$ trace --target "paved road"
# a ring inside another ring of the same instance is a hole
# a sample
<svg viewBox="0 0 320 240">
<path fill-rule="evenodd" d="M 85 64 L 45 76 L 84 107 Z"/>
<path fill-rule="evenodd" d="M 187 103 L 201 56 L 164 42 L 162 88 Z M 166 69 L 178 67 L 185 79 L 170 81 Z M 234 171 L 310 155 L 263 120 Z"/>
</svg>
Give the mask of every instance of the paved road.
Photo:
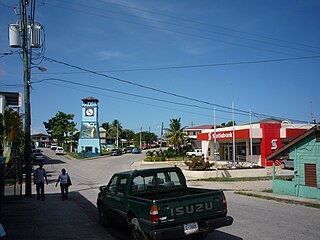
<svg viewBox="0 0 320 240">
<path fill-rule="evenodd" d="M 58 239 L 60 235 L 58 227 L 55 226 L 54 221 L 61 221 L 62 216 L 67 216 L 66 221 L 67 228 L 65 239 L 95 239 L 128 240 L 128 232 L 123 229 L 117 229 L 116 227 L 104 228 L 99 225 L 95 204 L 99 186 L 107 183 L 114 172 L 131 169 L 151 166 L 140 165 L 136 162 L 144 156 L 128 154 L 121 156 L 99 158 L 91 160 L 76 160 L 68 159 L 64 156 L 57 156 L 49 149 L 44 149 L 45 154 L 52 159 L 46 161 L 45 167 L 49 174 L 50 183 L 46 188 L 47 197 L 46 204 L 36 211 L 43 211 L 45 215 L 53 211 L 55 206 L 61 213 L 56 213 L 54 219 L 52 219 L 43 226 L 50 232 L 49 239 Z M 234 217 L 234 223 L 232 226 L 223 228 L 209 235 L 207 240 L 219 239 L 234 240 L 244 239 L 248 240 L 289 239 L 301 239 L 316 240 L 320 239 L 319 223 L 320 221 L 320 210 L 301 206 L 280 203 L 259 199 L 236 195 L 232 190 L 241 189 L 260 189 L 271 188 L 271 181 L 265 181 L 263 182 L 246 182 L 234 184 L 228 183 L 188 182 L 188 185 L 201 187 L 225 189 L 228 204 L 229 214 Z M 66 168 L 72 178 L 73 184 L 71 188 L 70 198 L 67 203 L 60 201 L 59 189 L 54 187 L 54 183 L 62 167 Z M 31 204 L 37 200 L 31 199 L 26 202 L 30 204 L 30 211 L 32 211 Z M 16 237 L 12 239 L 28 239 L 25 234 L 24 238 Z M 38 236 L 29 239 L 41 239 L 41 235 Z M 152 167 L 163 166 L 163 164 L 159 164 Z M 30 231 L 30 235 L 35 232 Z M 40 234 L 41 230 L 36 232 Z"/>
</svg>

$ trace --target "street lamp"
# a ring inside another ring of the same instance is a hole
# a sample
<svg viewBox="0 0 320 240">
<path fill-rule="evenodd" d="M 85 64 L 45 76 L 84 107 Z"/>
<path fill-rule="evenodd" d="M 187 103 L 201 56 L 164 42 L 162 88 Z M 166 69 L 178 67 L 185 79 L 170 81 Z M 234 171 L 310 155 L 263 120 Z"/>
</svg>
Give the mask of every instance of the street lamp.
<svg viewBox="0 0 320 240">
<path fill-rule="evenodd" d="M 33 66 L 30 68 L 36 68 L 42 72 L 46 72 L 47 70 L 48 69 L 44 66 Z"/>
</svg>

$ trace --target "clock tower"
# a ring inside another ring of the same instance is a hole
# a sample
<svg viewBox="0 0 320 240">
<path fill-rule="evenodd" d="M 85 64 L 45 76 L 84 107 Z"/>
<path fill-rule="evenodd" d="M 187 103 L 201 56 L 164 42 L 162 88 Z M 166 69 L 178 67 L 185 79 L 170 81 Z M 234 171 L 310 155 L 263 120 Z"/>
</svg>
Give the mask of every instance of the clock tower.
<svg viewBox="0 0 320 240">
<path fill-rule="evenodd" d="M 99 100 L 92 97 L 81 99 L 83 103 L 82 104 L 82 117 L 80 135 L 77 151 L 79 155 L 85 153 L 86 156 L 100 156 L 101 154 L 100 139 L 98 119 L 98 104 Z"/>
</svg>

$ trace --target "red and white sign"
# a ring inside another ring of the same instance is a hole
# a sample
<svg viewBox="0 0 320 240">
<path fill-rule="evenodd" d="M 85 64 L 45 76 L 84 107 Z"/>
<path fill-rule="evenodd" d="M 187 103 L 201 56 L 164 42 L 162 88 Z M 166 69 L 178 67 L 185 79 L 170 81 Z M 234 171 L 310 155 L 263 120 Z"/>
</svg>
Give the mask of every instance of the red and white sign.
<svg viewBox="0 0 320 240">
<path fill-rule="evenodd" d="M 220 131 L 216 133 L 216 139 L 219 140 L 232 140 L 233 138 L 233 131 Z M 202 141 L 213 141 L 214 139 L 214 132 L 210 132 L 206 133 L 201 133 L 197 134 L 197 140 Z M 249 138 L 249 129 L 243 129 L 239 130 L 235 130 L 235 139 L 245 139 Z"/>
</svg>

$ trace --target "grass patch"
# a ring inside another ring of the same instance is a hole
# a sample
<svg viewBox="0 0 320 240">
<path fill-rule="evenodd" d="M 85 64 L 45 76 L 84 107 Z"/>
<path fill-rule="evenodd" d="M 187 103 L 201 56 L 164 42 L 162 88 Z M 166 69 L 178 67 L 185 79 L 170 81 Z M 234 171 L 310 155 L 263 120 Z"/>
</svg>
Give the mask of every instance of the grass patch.
<svg viewBox="0 0 320 240">
<path fill-rule="evenodd" d="M 302 202 L 288 199 L 283 199 L 270 196 L 265 196 L 253 193 L 238 191 L 237 191 L 233 193 L 246 196 L 254 197 L 267 200 L 272 200 L 278 202 L 286 203 L 290 204 L 294 204 L 303 206 L 315 208 L 320 209 L 320 205 L 318 204 L 306 202 Z"/>
</svg>

